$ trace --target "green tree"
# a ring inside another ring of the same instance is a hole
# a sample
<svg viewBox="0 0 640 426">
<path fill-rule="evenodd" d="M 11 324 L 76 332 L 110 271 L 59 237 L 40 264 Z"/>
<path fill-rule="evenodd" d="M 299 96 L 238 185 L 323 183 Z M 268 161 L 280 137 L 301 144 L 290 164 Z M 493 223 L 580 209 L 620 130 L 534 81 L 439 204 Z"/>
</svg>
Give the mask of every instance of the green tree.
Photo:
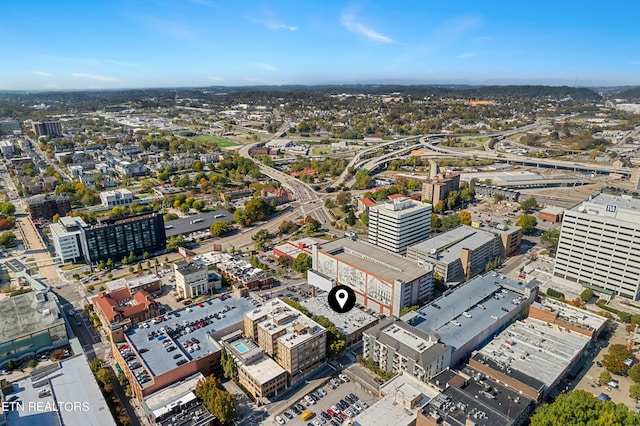
<svg viewBox="0 0 640 426">
<path fill-rule="evenodd" d="M 593 298 L 595 294 L 593 290 L 587 288 L 581 292 L 580 297 L 584 302 L 587 302 Z"/>
<path fill-rule="evenodd" d="M 280 234 L 289 234 L 294 232 L 298 230 L 298 225 L 289 220 L 285 220 L 280 224 L 278 229 Z"/>
<path fill-rule="evenodd" d="M 227 392 L 221 388 L 219 381 L 215 377 L 211 375 L 202 380 L 196 385 L 195 394 L 203 403 L 212 414 L 217 417 L 222 425 L 229 425 L 234 421 L 236 414 L 236 396 Z"/>
<path fill-rule="evenodd" d="M 130 251 L 128 258 L 129 263 L 131 263 L 135 262 L 136 258 L 136 256 L 133 251 Z"/>
<path fill-rule="evenodd" d="M 352 200 L 352 196 L 350 192 L 345 191 L 339 192 L 336 197 L 336 203 L 341 206 L 350 204 Z"/>
<path fill-rule="evenodd" d="M 635 364 L 629 369 L 628 374 L 629 378 L 631 378 L 636 383 L 640 382 L 640 364 Z"/>
<path fill-rule="evenodd" d="M 231 356 L 223 349 L 221 356 L 221 363 L 223 370 L 223 374 L 225 378 L 235 380 L 237 377 L 237 367 L 234 360 L 232 356 Z"/>
<path fill-rule="evenodd" d="M 8 202 L 4 202 L 0 204 L 0 213 L 4 216 L 12 216 L 15 214 L 16 210 L 15 206 L 12 203 Z"/>
<path fill-rule="evenodd" d="M 210 229 L 210 233 L 212 237 L 217 237 L 221 235 L 225 234 L 230 231 L 231 227 L 231 223 L 227 221 L 222 221 L 220 222 L 215 222 L 211 225 Z"/>
<path fill-rule="evenodd" d="M 611 401 L 602 402 L 590 393 L 581 390 L 577 390 L 564 394 L 560 394 L 553 403 L 540 406 L 530 418 L 530 426 L 600 425 L 631 425 L 640 424 L 640 417 L 621 404 L 617 405 Z"/>
<path fill-rule="evenodd" d="M 537 202 L 535 198 L 531 197 L 521 202 L 520 203 L 519 209 L 525 211 L 529 211 L 534 210 L 537 206 Z"/>
<path fill-rule="evenodd" d="M 350 226 L 354 226 L 357 221 L 353 208 L 349 208 L 349 210 L 345 219 L 345 222 Z"/>
<path fill-rule="evenodd" d="M 537 225 L 537 221 L 535 217 L 531 215 L 526 214 L 522 216 L 521 216 L 519 220 L 517 221 L 516 225 L 522 227 L 522 230 L 524 234 L 530 234 L 535 230 Z"/>
<path fill-rule="evenodd" d="M 599 376 L 599 383 L 604 384 L 606 384 L 612 380 L 612 376 L 610 372 L 606 370 L 605 370 L 601 372 Z"/>
<path fill-rule="evenodd" d="M 174 236 L 169 238 L 169 242 L 167 244 L 167 250 L 176 250 L 180 247 L 183 247 L 186 243 L 183 236 L 181 235 L 177 235 L 179 236 Z"/>
<path fill-rule="evenodd" d="M 305 219 L 305 227 L 304 231 L 306 235 L 312 234 L 316 232 L 320 229 L 321 225 L 320 222 L 313 218 L 312 216 L 308 215 Z"/>
<path fill-rule="evenodd" d="M 629 389 L 629 396 L 637 400 L 640 400 L 640 383 L 635 383 L 631 385 Z"/>
<path fill-rule="evenodd" d="M 104 367 L 102 367 L 95 373 L 96 377 L 100 383 L 101 382 L 104 386 L 110 385 L 112 381 L 115 377 L 112 370 L 108 368 Z"/>
<path fill-rule="evenodd" d="M 300 253 L 292 263 L 292 268 L 297 271 L 304 274 L 312 267 L 312 258 L 306 253 Z"/>
<path fill-rule="evenodd" d="M 558 244 L 560 233 L 560 231 L 556 229 L 549 229 L 542 234 L 541 239 L 541 243 L 549 247 L 556 248 Z"/>
<path fill-rule="evenodd" d="M 0 246 L 4 247 L 5 248 L 11 247 L 14 245 L 17 238 L 15 234 L 13 232 L 9 231 L 4 231 L 0 236 Z"/>
</svg>

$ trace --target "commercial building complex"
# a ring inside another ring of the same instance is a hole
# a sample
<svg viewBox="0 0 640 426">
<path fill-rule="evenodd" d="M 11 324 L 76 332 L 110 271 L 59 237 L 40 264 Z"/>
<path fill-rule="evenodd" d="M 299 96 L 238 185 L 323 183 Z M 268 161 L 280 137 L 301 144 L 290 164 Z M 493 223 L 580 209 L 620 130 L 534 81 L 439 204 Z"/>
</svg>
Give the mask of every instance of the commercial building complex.
<svg viewBox="0 0 640 426">
<path fill-rule="evenodd" d="M 5 365 L 10 361 L 17 361 L 23 358 L 33 356 L 38 353 L 68 345 L 69 341 L 64 320 L 61 314 L 57 299 L 53 293 L 39 291 L 35 291 L 16 296 L 0 301 L 0 322 L 2 326 L 0 330 L 0 365 Z"/>
<path fill-rule="evenodd" d="M 119 188 L 114 190 L 104 191 L 100 192 L 100 197 L 103 207 L 127 206 L 131 204 L 134 200 L 133 193 L 129 190 L 125 188 Z"/>
<path fill-rule="evenodd" d="M 309 275 L 318 281 L 317 286 L 345 285 L 351 287 L 356 294 L 357 302 L 379 313 L 387 315 L 398 315 L 402 308 L 426 302 L 433 296 L 433 273 L 431 265 L 420 265 L 416 262 L 369 244 L 345 238 L 341 238 L 312 247 L 312 269 L 320 274 Z M 315 281 L 310 278 L 310 283 L 316 285 Z"/>
<path fill-rule="evenodd" d="M 185 298 L 191 298 L 200 296 L 210 294 L 216 289 L 221 289 L 221 282 L 220 278 L 215 272 L 209 271 L 207 266 L 201 264 L 191 263 L 185 261 L 174 264 L 175 278 L 175 290 L 180 297 Z"/>
<path fill-rule="evenodd" d="M 428 239 L 430 234 L 432 205 L 421 203 L 405 197 L 398 197 L 383 203 L 369 207 L 368 242 L 386 250 L 404 255 L 408 247 L 416 243 Z"/>
<path fill-rule="evenodd" d="M 427 381 L 433 376 L 451 365 L 451 357 L 452 349 L 449 345 L 442 343 L 437 335 L 433 334 L 429 335 L 415 328 L 392 316 L 384 319 L 378 324 L 365 332 L 363 340 L 363 354 L 364 358 L 373 360 L 382 371 L 398 374 L 402 371 L 423 381 Z"/>
<path fill-rule="evenodd" d="M 274 279 L 272 275 L 259 268 L 255 267 L 248 262 L 244 260 L 237 259 L 233 256 L 224 252 L 208 252 L 193 257 L 193 262 L 200 265 L 213 266 L 223 275 L 228 277 L 244 288 L 253 290 L 271 287 Z"/>
<path fill-rule="evenodd" d="M 154 318 L 160 314 L 158 305 L 153 298 L 147 291 L 143 290 L 134 293 L 127 287 L 110 292 L 101 292 L 91 299 L 94 310 L 104 325 L 108 327 L 113 324 L 119 324 L 127 329 L 136 324 Z"/>
<path fill-rule="evenodd" d="M 379 392 L 380 400 L 361 413 L 356 415 L 353 419 L 353 426 L 367 426 L 371 425 L 382 426 L 415 426 L 418 413 L 424 405 L 438 394 L 437 390 L 425 383 L 418 380 L 412 376 L 401 373 L 380 387 Z"/>
<path fill-rule="evenodd" d="M 89 264 L 93 264 L 110 259 L 117 262 L 132 252 L 138 257 L 145 252 L 154 252 L 165 248 L 166 240 L 163 217 L 158 214 L 143 214 L 116 219 L 106 219 L 95 225 L 87 225 L 81 218 L 73 217 L 61 218 L 60 222 L 51 225 L 53 243 L 58 256 L 65 261 L 76 261 L 82 259 Z"/>
<path fill-rule="evenodd" d="M 455 366 L 467 358 L 473 350 L 480 348 L 511 323 L 519 318 L 537 295 L 537 283 L 533 281 L 526 283 L 514 280 L 494 272 L 477 277 L 453 290 L 446 291 L 444 295 L 416 311 L 410 312 L 402 317 L 403 321 L 425 334 L 439 336 L 440 341 L 452 347 L 451 366 Z"/>
<path fill-rule="evenodd" d="M 433 265 L 434 269 L 441 277 L 444 283 L 459 283 L 485 270 L 486 264 L 501 256 L 501 242 L 498 235 L 481 229 L 463 225 L 444 233 L 440 234 L 420 243 L 410 246 L 407 251 L 407 257 L 416 261 Z"/>
<path fill-rule="evenodd" d="M 308 298 L 301 301 L 301 305 L 307 309 L 311 315 L 323 316 L 329 319 L 345 337 L 346 345 L 348 347 L 361 341 L 365 331 L 378 323 L 378 317 L 369 314 L 359 309 L 353 309 L 345 313 L 337 313 L 329 307 L 327 296 L 323 294 L 320 296 Z"/>
<path fill-rule="evenodd" d="M 146 397 L 142 401 L 142 407 L 150 424 L 166 426 L 180 425 L 181 426 L 214 426 L 220 423 L 208 410 L 197 397 L 194 391 L 198 383 L 206 378 L 200 372 L 166 387 Z"/>
<path fill-rule="evenodd" d="M 516 190 L 504 187 L 494 186 L 490 186 L 482 184 L 477 184 L 473 187 L 477 196 L 488 198 L 496 196 L 496 195 L 501 197 L 505 200 L 513 202 L 518 201 L 520 196 L 520 192 Z"/>
<path fill-rule="evenodd" d="M 221 374 L 221 345 L 217 342 L 221 337 L 242 328 L 244 314 L 254 307 L 247 299 L 229 296 L 222 300 L 215 298 L 201 304 L 168 313 L 134 326 L 127 330 L 119 326 L 112 326 L 111 333 L 112 353 L 119 369 L 123 371 L 129 381 L 133 394 L 140 400 L 170 385 L 200 372 L 204 375 Z"/>
<path fill-rule="evenodd" d="M 506 384 L 532 399 L 538 401 L 545 397 L 569 372 L 580 360 L 590 341 L 589 337 L 581 333 L 575 333 L 563 327 L 532 318 L 527 318 L 512 324 L 485 346 L 472 355 L 469 365 L 477 370 Z"/>
<path fill-rule="evenodd" d="M 446 370 L 433 378 L 430 382 L 442 392 L 430 400 L 418 414 L 416 426 L 445 426 L 493 425 L 516 426 L 527 424 L 529 415 L 535 406 L 534 400 L 523 395 L 514 389 L 469 367 L 465 367 L 461 372 Z"/>
<path fill-rule="evenodd" d="M 575 282 L 585 287 L 635 300 L 640 299 L 640 264 L 637 260 L 637 253 L 640 246 L 640 199 L 625 195 L 613 195 L 602 193 L 565 211 L 557 251 L 553 274 L 558 277 Z"/>
<path fill-rule="evenodd" d="M 3 418 L 5 425 L 29 426 L 66 425 L 117 426 L 108 404 L 97 383 L 93 378 L 93 374 L 87 360 L 84 356 L 74 356 L 33 370 L 30 374 L 7 387 L 3 387 L 3 391 L 10 395 L 3 399 L 3 405 L 10 398 L 19 398 L 22 407 L 14 410 L 4 409 Z"/>
<path fill-rule="evenodd" d="M 307 373 L 325 362 L 327 357 L 327 330 L 297 310 L 276 298 L 263 306 L 245 314 L 244 323 L 244 335 L 256 341 L 257 345 L 261 348 L 289 373 L 291 383 L 297 382 Z"/>
</svg>

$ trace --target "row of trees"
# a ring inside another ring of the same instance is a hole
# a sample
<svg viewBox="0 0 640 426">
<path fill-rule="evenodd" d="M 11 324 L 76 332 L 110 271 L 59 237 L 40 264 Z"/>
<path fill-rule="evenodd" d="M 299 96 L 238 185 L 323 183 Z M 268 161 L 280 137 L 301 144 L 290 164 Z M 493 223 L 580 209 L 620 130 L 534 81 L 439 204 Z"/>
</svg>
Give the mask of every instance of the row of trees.
<svg viewBox="0 0 640 426">
<path fill-rule="evenodd" d="M 236 415 L 237 400 L 235 395 L 226 391 L 218 380 L 212 374 L 197 383 L 195 390 L 196 396 L 202 401 L 204 406 L 215 416 L 216 416 L 222 425 L 227 425 L 232 424 L 235 419 Z"/>
</svg>

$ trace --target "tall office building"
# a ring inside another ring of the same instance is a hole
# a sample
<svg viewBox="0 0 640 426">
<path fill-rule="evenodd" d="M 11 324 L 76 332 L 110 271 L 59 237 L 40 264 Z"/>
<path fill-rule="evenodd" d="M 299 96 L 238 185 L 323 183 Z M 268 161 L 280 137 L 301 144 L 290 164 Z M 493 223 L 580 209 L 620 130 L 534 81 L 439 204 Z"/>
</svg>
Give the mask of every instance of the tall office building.
<svg viewBox="0 0 640 426">
<path fill-rule="evenodd" d="M 405 197 L 396 197 L 384 203 L 369 208 L 368 242 L 386 250 L 404 255 L 408 247 L 429 238 L 430 233 L 432 205 L 421 203 Z"/>
<path fill-rule="evenodd" d="M 555 276 L 579 283 L 583 286 L 637 300 L 640 296 L 640 265 L 637 255 L 640 244 L 640 200 L 627 195 L 599 194 L 565 211 L 557 252 L 554 272 Z"/>
</svg>

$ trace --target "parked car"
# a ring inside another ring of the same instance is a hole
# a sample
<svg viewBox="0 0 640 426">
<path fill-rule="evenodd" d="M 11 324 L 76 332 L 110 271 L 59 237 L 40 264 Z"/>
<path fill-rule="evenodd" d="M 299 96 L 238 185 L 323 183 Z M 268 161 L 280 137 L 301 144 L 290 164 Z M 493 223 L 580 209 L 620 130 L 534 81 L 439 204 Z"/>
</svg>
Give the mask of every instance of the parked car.
<svg viewBox="0 0 640 426">
<path fill-rule="evenodd" d="M 286 423 L 284 419 L 282 417 L 278 416 L 276 416 L 275 419 L 278 423 L 278 424 L 283 425 Z"/>
</svg>

